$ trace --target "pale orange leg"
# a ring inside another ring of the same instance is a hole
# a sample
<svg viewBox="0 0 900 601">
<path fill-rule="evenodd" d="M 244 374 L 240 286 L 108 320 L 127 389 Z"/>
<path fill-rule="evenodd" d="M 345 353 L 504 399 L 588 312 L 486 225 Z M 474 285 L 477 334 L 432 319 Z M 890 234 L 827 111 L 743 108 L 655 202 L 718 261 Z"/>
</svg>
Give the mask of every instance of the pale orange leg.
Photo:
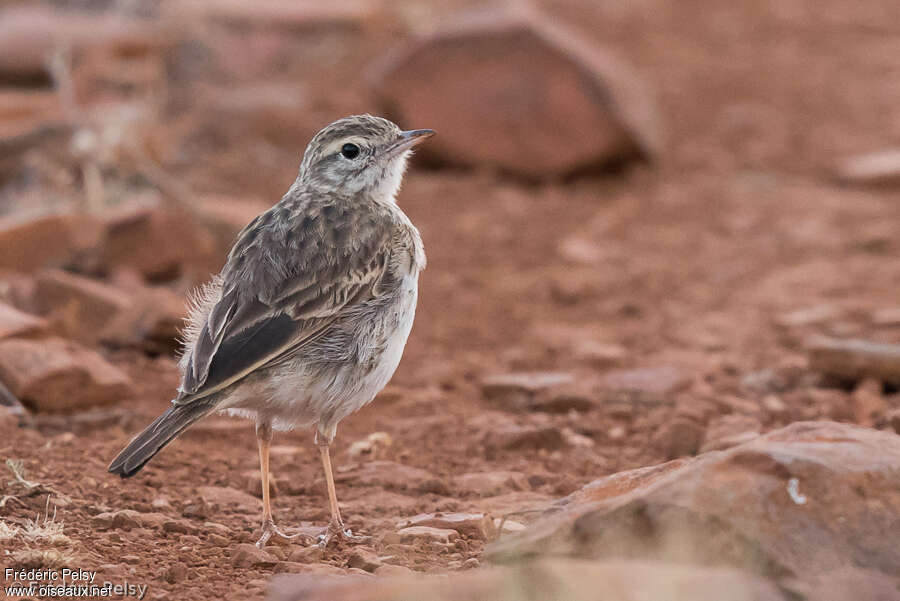
<svg viewBox="0 0 900 601">
<path fill-rule="evenodd" d="M 320 538 L 320 546 L 326 546 L 335 537 L 351 542 L 359 543 L 369 541 L 369 537 L 353 535 L 351 531 L 344 526 L 337 499 L 329 448 L 330 439 L 317 432 L 316 441 L 319 448 L 325 474 L 331 514 L 331 520 L 325 532 Z"/>
<path fill-rule="evenodd" d="M 256 545 L 261 548 L 274 535 L 287 539 L 293 539 L 298 535 L 286 535 L 275 526 L 271 510 L 269 474 L 269 449 L 272 438 L 272 431 L 270 422 L 258 422 L 256 429 L 259 451 L 262 490 L 263 514 L 262 533 Z"/>
</svg>

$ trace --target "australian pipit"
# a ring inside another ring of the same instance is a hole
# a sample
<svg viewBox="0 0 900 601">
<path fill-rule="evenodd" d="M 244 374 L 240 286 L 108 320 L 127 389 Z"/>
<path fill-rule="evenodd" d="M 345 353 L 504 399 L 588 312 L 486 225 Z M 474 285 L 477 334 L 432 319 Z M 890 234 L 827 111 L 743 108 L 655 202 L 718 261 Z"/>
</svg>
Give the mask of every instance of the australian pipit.
<svg viewBox="0 0 900 601">
<path fill-rule="evenodd" d="M 134 475 L 159 451 L 194 422 L 215 411 L 255 419 L 262 481 L 263 521 L 259 546 L 275 535 L 286 537 L 274 524 L 269 498 L 269 447 L 273 431 L 315 425 L 330 504 L 331 520 L 320 542 L 326 545 L 331 538 L 356 539 L 344 526 L 337 503 L 329 449 L 340 420 L 370 402 L 394 374 L 412 326 L 417 299 L 418 272 L 425 267 L 425 255 L 419 233 L 395 201 L 411 148 L 434 133 L 431 129 L 404 131 L 388 120 L 366 115 L 343 118 L 324 128 L 308 143 L 296 182 L 276 205 L 255 218 L 239 235 L 221 272 L 197 294 L 187 322 L 181 366 L 182 380 L 171 407 L 131 441 L 113 461 L 108 470 L 125 478 Z"/>
</svg>

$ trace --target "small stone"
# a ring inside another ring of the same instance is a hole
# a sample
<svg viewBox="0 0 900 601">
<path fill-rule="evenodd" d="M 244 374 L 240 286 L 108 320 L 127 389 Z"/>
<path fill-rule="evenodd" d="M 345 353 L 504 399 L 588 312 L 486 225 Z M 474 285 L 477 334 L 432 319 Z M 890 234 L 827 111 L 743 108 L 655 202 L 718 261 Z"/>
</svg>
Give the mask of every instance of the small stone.
<svg viewBox="0 0 900 601">
<path fill-rule="evenodd" d="M 207 535 L 207 540 L 213 545 L 219 547 L 225 547 L 230 545 L 233 541 L 226 537 L 215 533 L 211 533 Z"/>
<path fill-rule="evenodd" d="M 461 494 L 484 497 L 502 494 L 511 490 L 525 490 L 529 489 L 526 476 L 522 472 L 506 471 L 495 471 L 491 472 L 473 472 L 454 477 L 452 482 L 455 489 Z"/>
<path fill-rule="evenodd" d="M 887 402 L 883 394 L 881 381 L 874 378 L 865 378 L 856 387 L 851 395 L 851 400 L 855 421 L 864 426 L 873 426 L 879 418 L 887 412 Z"/>
<path fill-rule="evenodd" d="M 235 546 L 231 554 L 232 562 L 236 567 L 243 568 L 249 568 L 253 567 L 260 568 L 269 568 L 275 566 L 280 560 L 266 551 L 248 543 L 242 543 Z"/>
<path fill-rule="evenodd" d="M 482 513 L 430 513 L 428 514 L 420 514 L 399 522 L 398 528 L 402 534 L 404 529 L 417 526 L 426 526 L 446 530 L 453 530 L 469 538 L 480 540 L 487 540 L 494 535 L 494 527 L 491 518 Z"/>
<path fill-rule="evenodd" d="M 141 558 L 136 555 L 124 555 L 120 557 L 121 561 L 125 563 L 135 565 L 133 564 L 138 564 L 141 562 Z"/>
<path fill-rule="evenodd" d="M 476 558 L 472 557 L 464 561 L 461 566 L 462 569 L 474 569 L 479 567 L 481 562 Z"/>
<path fill-rule="evenodd" d="M 321 561 L 323 556 L 323 549 L 317 545 L 310 546 L 304 546 L 293 548 L 287 559 L 292 562 L 304 564 L 316 563 Z"/>
<path fill-rule="evenodd" d="M 456 530 L 436 528 L 424 526 L 414 526 L 401 529 L 398 532 L 403 542 L 415 542 L 424 540 L 444 543 L 448 543 L 458 538 L 459 535 Z"/>
<path fill-rule="evenodd" d="M 651 437 L 651 442 L 655 448 L 659 450 L 667 460 L 697 454 L 704 436 L 704 430 L 702 425 L 692 420 L 677 418 L 664 423 Z"/>
<path fill-rule="evenodd" d="M 691 383 L 691 376 L 675 366 L 656 367 L 612 370 L 604 374 L 600 380 L 600 386 L 612 392 L 617 392 L 642 398 L 660 399 L 686 389 Z"/>
<path fill-rule="evenodd" d="M 204 519 L 208 517 L 210 513 L 209 505 L 202 499 L 198 502 L 186 505 L 182 511 L 182 516 L 191 519 Z"/>
<path fill-rule="evenodd" d="M 488 431 L 484 437 L 483 444 L 488 450 L 536 450 L 540 449 L 555 450 L 565 447 L 565 440 L 560 430 L 550 426 L 545 427 L 509 425 L 495 430 Z"/>
<path fill-rule="evenodd" d="M 289 561 L 280 561 L 274 566 L 273 573 L 277 574 L 288 573 L 299 573 L 308 571 L 308 564 L 300 563 Z"/>
<path fill-rule="evenodd" d="M 438 479 L 432 474 L 425 470 L 390 461 L 379 461 L 364 462 L 359 468 L 342 473 L 336 474 L 336 481 L 351 483 L 362 486 L 380 486 L 386 489 L 401 492 L 420 492 L 421 487 L 427 483 L 433 484 Z"/>
<path fill-rule="evenodd" d="M 845 159 L 837 166 L 836 173 L 838 179 L 844 183 L 858 185 L 881 185 L 900 181 L 900 149 L 889 149 L 855 156 Z"/>
<path fill-rule="evenodd" d="M 888 327 L 900 326 L 900 307 L 896 307 L 894 308 L 886 308 L 877 310 L 872 313 L 871 318 L 873 325 Z"/>
<path fill-rule="evenodd" d="M 574 378 L 570 374 L 554 372 L 523 372 L 521 373 L 499 374 L 485 377 L 482 381 L 482 393 L 486 399 L 503 408 L 515 410 L 525 408 L 533 402 L 536 394 L 540 391 L 554 388 L 574 382 Z"/>
<path fill-rule="evenodd" d="M 168 519 L 162 526 L 164 531 L 168 533 L 191 534 L 199 533 L 200 529 L 188 521 L 181 519 Z"/>
<path fill-rule="evenodd" d="M 187 567 L 182 563 L 173 563 L 164 573 L 164 578 L 168 583 L 172 584 L 183 581 L 187 578 L 188 572 Z"/>
<path fill-rule="evenodd" d="M 349 567 L 363 570 L 367 572 L 373 572 L 382 565 L 382 561 L 378 557 L 372 550 L 360 547 L 357 547 L 352 550 L 348 559 L 348 565 Z"/>
<path fill-rule="evenodd" d="M 585 340 L 576 344 L 574 348 L 574 355 L 577 360 L 582 361 L 598 368 L 607 368 L 621 364 L 628 357 L 628 353 L 627 349 L 619 345 L 605 343 L 592 340 Z"/>
<path fill-rule="evenodd" d="M 231 529 L 226 526 L 225 525 L 213 522 L 204 522 L 203 526 L 203 530 L 207 532 L 213 533 L 217 534 L 221 536 L 229 536 L 231 533 Z"/>
<path fill-rule="evenodd" d="M 407 576 L 415 573 L 414 571 L 405 566 L 390 564 L 382 564 L 374 572 L 376 576 L 384 577 L 393 576 Z"/>
</svg>

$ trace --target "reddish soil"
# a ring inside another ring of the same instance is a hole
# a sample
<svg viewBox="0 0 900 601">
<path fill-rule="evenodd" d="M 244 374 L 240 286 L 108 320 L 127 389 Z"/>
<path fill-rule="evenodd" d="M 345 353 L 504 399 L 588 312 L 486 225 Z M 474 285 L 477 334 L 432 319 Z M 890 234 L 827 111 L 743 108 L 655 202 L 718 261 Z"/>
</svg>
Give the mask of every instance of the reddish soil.
<svg viewBox="0 0 900 601">
<path fill-rule="evenodd" d="M 655 87 L 667 132 L 666 150 L 658 168 L 633 168 L 624 174 L 539 185 L 506 180 L 488 173 L 411 171 L 399 201 L 422 232 L 429 258 L 415 327 L 395 380 L 374 403 L 342 422 L 334 448 L 339 498 L 349 527 L 375 537 L 371 548 L 387 562 L 430 573 L 471 568 L 485 543 L 471 538 L 452 545 L 398 543 L 396 521 L 426 511 L 484 511 L 497 516 L 542 505 L 604 474 L 666 461 L 673 453 L 659 429 L 681 415 L 704 428 L 726 413 L 755 417 L 766 430 L 800 419 L 858 420 L 851 390 L 828 385 L 805 367 L 802 340 L 814 333 L 900 342 L 900 322 L 875 324 L 875 311 L 900 307 L 900 235 L 896 190 L 840 188 L 827 173 L 843 155 L 888 147 L 900 137 L 895 80 L 900 68 L 897 3 L 882 1 L 852 8 L 839 2 L 795 3 L 666 2 L 653 0 L 594 9 L 594 3 L 553 3 L 552 12 L 633 61 Z M 231 546 L 255 540 L 260 508 L 197 507 L 203 485 L 247 490 L 258 463 L 252 424 L 216 418 L 184 434 L 134 478 L 123 482 L 106 473 L 106 465 L 125 442 L 166 407 L 178 380 L 173 357 L 108 351 L 108 357 L 135 377 L 140 393 L 94 419 L 38 417 L 36 430 L 0 425 L 0 457 L 24 460 L 28 479 L 50 487 L 77 567 L 102 570 L 100 578 L 149 584 L 149 599 L 207 599 L 240 591 L 241 598 L 261 598 L 273 567 L 235 567 Z M 622 346 L 627 352 L 616 368 L 675 366 L 691 382 L 658 402 L 624 404 L 596 396 L 591 410 L 558 414 L 502 410 L 483 397 L 479 380 L 485 375 L 515 371 L 563 371 L 589 383 L 608 369 L 580 351 L 591 341 Z M 275 518 L 282 526 L 324 524 L 328 516 L 323 474 L 310 432 L 278 434 L 271 465 L 280 490 L 274 501 Z M 280 148 L 274 167 L 240 176 L 235 162 L 198 159 L 178 176 L 211 190 L 229 188 L 274 199 L 288 186 L 305 139 Z M 378 450 L 376 458 L 426 470 L 435 477 L 404 487 L 364 480 L 353 470 L 371 459 L 349 457 L 348 447 L 374 432 L 387 432 L 393 444 Z M 510 424 L 546 427 L 583 435 L 590 444 L 567 444 L 557 449 L 494 450 L 483 443 L 491 431 Z M 184 517 L 200 530 L 189 534 L 149 529 L 98 529 L 92 517 L 121 508 Z M 501 470 L 525 473 L 527 487 L 484 498 L 462 494 L 451 479 L 458 474 Z M 46 494 L 9 501 L 2 516 L 20 521 L 44 511 Z M 326 549 L 320 562 L 348 570 L 349 547 Z M 867 425 L 886 427 L 886 411 L 900 402 L 888 389 L 883 411 Z M 211 540 L 206 520 L 228 527 L 227 541 Z M 367 108 L 341 97 L 328 108 L 336 110 Z M 353 79 L 355 64 L 348 58 L 337 78 Z M 275 546 L 269 550 L 283 560 L 298 546 Z M 762 402 L 774 394 L 784 407 Z"/>
</svg>

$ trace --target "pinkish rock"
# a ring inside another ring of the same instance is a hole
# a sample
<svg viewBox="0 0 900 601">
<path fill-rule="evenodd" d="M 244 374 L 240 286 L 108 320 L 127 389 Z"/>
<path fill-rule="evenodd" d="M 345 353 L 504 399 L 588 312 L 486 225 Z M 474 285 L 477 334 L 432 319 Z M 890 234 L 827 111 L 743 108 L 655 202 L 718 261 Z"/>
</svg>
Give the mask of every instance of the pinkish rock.
<svg viewBox="0 0 900 601">
<path fill-rule="evenodd" d="M 601 561 L 588 561 L 568 559 L 545 559 L 519 566 L 490 567 L 451 573 L 441 577 L 413 574 L 407 569 L 385 565 L 376 571 L 377 578 L 324 578 L 320 575 L 296 574 L 275 577 L 270 586 L 269 601 L 392 601 L 403 600 L 458 601 L 516 599 L 527 601 L 550 600 L 595 601 L 785 601 L 799 597 L 782 592 L 778 584 L 755 575 L 723 567 L 702 567 L 670 562 L 612 559 Z M 864 599 L 876 600 L 892 598 L 871 596 Z M 858 590 L 874 590 L 869 583 Z M 829 601 L 837 599 L 816 596 Z"/>
<path fill-rule="evenodd" d="M 0 341 L 0 378 L 15 396 L 35 410 L 51 412 L 74 411 L 91 407 L 109 404 L 122 399 L 131 393 L 131 380 L 125 373 L 109 363 L 100 355 L 73 342 L 56 338 L 40 340 L 10 339 Z"/>
<path fill-rule="evenodd" d="M 510 425 L 493 430 L 489 430 L 485 435 L 483 441 L 484 446 L 490 451 L 503 450 L 515 451 L 520 450 L 556 450 L 564 447 L 566 443 L 562 432 L 557 428 L 550 426 L 527 426 Z"/>
<path fill-rule="evenodd" d="M 90 217 L 69 213 L 52 214 L 35 216 L 13 215 L 0 217 L 0 268 L 30 273 L 43 267 L 67 265 L 75 261 L 79 256 L 95 246 L 100 238 L 102 230 L 99 224 Z"/>
<path fill-rule="evenodd" d="M 482 513 L 429 513 L 417 515 L 399 522 L 397 527 L 401 529 L 417 526 L 426 526 L 446 530 L 453 530 L 469 538 L 480 540 L 487 540 L 494 535 L 493 523 L 490 517 Z"/>
<path fill-rule="evenodd" d="M 687 388 L 691 384 L 692 378 L 689 374 L 674 366 L 655 367 L 611 370 L 602 375 L 599 385 L 610 393 L 643 399 L 662 399 Z"/>
<path fill-rule="evenodd" d="M 278 558 L 264 550 L 259 548 L 252 544 L 243 543 L 237 545 L 232 549 L 231 554 L 232 563 L 235 567 L 244 568 L 270 568 L 274 566 L 279 562 Z"/>
<path fill-rule="evenodd" d="M 98 341 L 101 331 L 108 322 L 131 306 L 131 296 L 116 288 L 98 280 L 57 269 L 41 271 L 36 277 L 36 286 L 34 296 L 35 307 L 42 314 L 52 320 L 57 327 L 61 328 L 66 336 L 90 343 Z"/>
<path fill-rule="evenodd" d="M 636 155 L 654 156 L 661 145 L 654 104 L 639 77 L 625 64 L 555 20 L 534 11 L 507 9 L 472 12 L 431 35 L 424 36 L 381 60 L 369 75 L 384 110 L 409 127 L 432 127 L 441 134 L 423 152 L 449 163 L 495 167 L 535 178 L 558 176 Z"/>
<path fill-rule="evenodd" d="M 620 473 L 596 481 L 561 501 L 524 532 L 505 536 L 487 550 L 486 557 L 495 562 L 542 554 L 583 557 L 625 556 L 647 560 L 672 560 L 702 565 L 730 565 L 775 578 L 787 574 L 808 584 L 837 569 L 856 568 L 876 571 L 896 578 L 900 551 L 894 543 L 900 524 L 896 519 L 900 482 L 894 477 L 900 468 L 900 436 L 850 425 L 827 422 L 799 422 L 728 450 L 710 452 L 691 459 Z"/>
<path fill-rule="evenodd" d="M 19 337 L 29 338 L 38 337 L 47 331 L 47 322 L 42 318 L 21 311 L 6 303 L 0 302 L 0 339 Z"/>
<path fill-rule="evenodd" d="M 455 530 L 451 529 L 437 528 L 426 526 L 411 526 L 397 530 L 403 542 L 418 542 L 427 541 L 432 542 L 447 543 L 451 542 L 459 537 L 459 533 Z"/>
</svg>

